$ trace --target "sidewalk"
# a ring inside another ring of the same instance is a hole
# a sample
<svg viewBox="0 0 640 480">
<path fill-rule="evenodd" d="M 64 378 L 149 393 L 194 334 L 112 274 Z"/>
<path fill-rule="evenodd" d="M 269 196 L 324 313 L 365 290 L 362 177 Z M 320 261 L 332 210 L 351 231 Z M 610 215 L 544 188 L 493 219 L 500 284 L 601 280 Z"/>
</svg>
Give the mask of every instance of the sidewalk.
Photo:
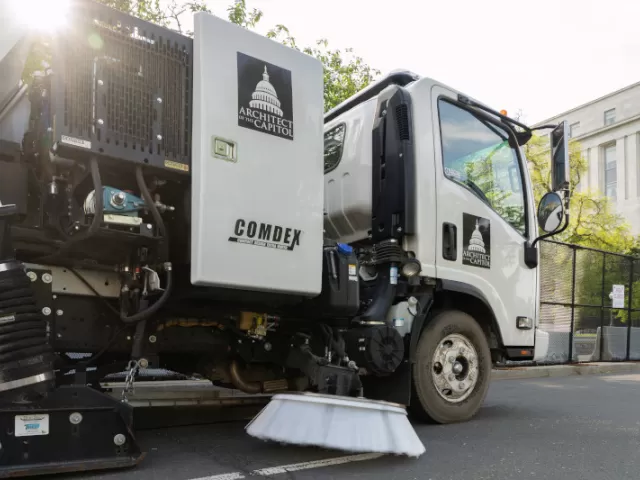
<svg viewBox="0 0 640 480">
<path fill-rule="evenodd" d="M 557 365 L 527 366 L 521 367 L 517 366 L 496 368 L 492 372 L 492 380 L 527 379 L 535 378 L 564 377 L 578 375 L 622 374 L 635 373 L 640 373 L 640 362 L 595 362 L 593 363 L 588 363 Z"/>
</svg>

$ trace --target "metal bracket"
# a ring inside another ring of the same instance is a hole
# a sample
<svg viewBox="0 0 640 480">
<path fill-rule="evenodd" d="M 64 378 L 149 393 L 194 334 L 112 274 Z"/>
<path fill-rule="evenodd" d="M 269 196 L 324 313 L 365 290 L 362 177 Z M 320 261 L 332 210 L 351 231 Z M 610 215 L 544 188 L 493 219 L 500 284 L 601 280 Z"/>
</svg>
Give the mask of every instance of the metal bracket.
<svg viewBox="0 0 640 480">
<path fill-rule="evenodd" d="M 133 430 L 133 407 L 106 394 L 85 386 L 72 385 L 60 387 L 41 400 L 25 404 L 0 404 L 0 478 L 19 477 L 71 472 L 130 467 L 137 465 L 144 457 L 136 441 Z"/>
<path fill-rule="evenodd" d="M 220 137 L 212 136 L 211 153 L 213 157 L 234 163 L 238 162 L 237 161 L 237 145 L 234 141 Z"/>
</svg>

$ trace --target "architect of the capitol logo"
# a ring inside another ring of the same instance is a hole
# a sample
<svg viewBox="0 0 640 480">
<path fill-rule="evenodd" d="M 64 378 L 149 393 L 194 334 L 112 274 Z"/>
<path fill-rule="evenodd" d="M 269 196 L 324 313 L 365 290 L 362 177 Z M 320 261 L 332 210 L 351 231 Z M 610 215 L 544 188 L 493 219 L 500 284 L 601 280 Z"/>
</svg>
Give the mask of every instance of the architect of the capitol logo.
<svg viewBox="0 0 640 480">
<path fill-rule="evenodd" d="M 239 110 L 238 125 L 274 135 L 282 138 L 293 139 L 293 121 L 291 117 L 292 102 L 291 75 L 289 71 L 272 65 L 268 65 L 252 57 L 238 53 L 238 78 Z M 260 68 L 262 79 L 255 83 L 258 69 Z M 286 102 L 289 110 L 284 106 Z M 277 90 L 274 83 L 278 85 Z"/>
<path fill-rule="evenodd" d="M 491 262 L 490 239 L 491 241 L 490 223 L 488 219 L 464 213 L 463 216 L 463 242 L 462 263 L 465 265 L 484 268 L 491 268 Z"/>
</svg>

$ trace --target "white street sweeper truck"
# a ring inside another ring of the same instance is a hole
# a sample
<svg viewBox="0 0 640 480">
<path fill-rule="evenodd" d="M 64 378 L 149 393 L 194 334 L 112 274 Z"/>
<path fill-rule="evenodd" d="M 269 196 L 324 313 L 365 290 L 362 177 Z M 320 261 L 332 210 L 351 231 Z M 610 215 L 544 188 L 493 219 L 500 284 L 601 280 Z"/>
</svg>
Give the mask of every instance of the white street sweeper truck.
<svg viewBox="0 0 640 480">
<path fill-rule="evenodd" d="M 323 67 L 316 59 L 209 14 L 196 13 L 193 39 L 87 0 L 78 0 L 64 16 L 65 24 L 48 33 L 46 44 L 35 38 L 23 2 L 3 2 L 0 54 L 0 476 L 15 476 L 135 465 L 143 457 L 134 435 L 128 392 L 142 370 L 153 367 L 209 378 L 213 384 L 273 398 L 247 427 L 249 435 L 278 442 L 419 456 L 425 450 L 407 419 L 407 408 L 416 419 L 443 424 L 471 419 L 484 402 L 493 363 L 502 359 L 527 360 L 546 355 L 547 337 L 538 327 L 538 234 L 552 235 L 566 228 L 569 178 L 566 125 L 550 125 L 553 189 L 536 208 L 522 147 L 532 137 L 532 129 L 437 81 L 403 71 L 391 73 L 327 113 L 323 112 Z M 108 373 L 128 371 L 122 402 L 103 392 L 100 382 Z M 33 72 L 34 59 L 47 61 L 48 68 Z"/>
</svg>

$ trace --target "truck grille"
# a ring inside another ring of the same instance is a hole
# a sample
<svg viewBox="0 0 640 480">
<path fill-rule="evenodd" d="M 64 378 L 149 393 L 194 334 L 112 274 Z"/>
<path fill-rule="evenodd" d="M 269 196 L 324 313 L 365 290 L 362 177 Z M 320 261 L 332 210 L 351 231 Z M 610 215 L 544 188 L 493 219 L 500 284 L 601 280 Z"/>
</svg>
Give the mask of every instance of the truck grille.
<svg viewBox="0 0 640 480">
<path fill-rule="evenodd" d="M 91 1 L 84 1 L 75 10 L 69 30 L 57 36 L 53 58 L 53 111 L 55 122 L 55 138 L 60 148 L 78 154 L 83 151 L 137 163 L 184 172 L 188 172 L 190 163 L 192 68 L 193 43 L 190 38 L 114 10 Z"/>
</svg>

